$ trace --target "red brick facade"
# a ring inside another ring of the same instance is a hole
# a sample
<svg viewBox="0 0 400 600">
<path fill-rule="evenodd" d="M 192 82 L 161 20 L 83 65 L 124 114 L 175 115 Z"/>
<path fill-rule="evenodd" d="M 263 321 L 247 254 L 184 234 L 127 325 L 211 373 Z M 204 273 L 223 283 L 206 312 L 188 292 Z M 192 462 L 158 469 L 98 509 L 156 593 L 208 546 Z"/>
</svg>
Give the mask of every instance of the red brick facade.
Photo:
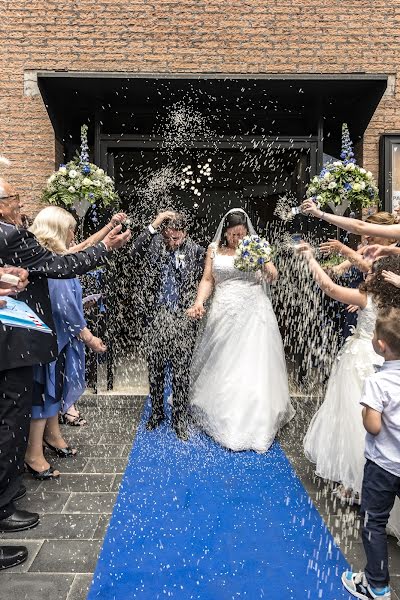
<svg viewBox="0 0 400 600">
<path fill-rule="evenodd" d="M 400 67 L 400 5 L 398 0 L 350 1 L 334 0 L 52 0 L 12 1 L 2 0 L 0 4 L 0 61 L 1 66 L 0 109 L 0 151 L 14 162 L 7 175 L 23 194 L 27 204 L 27 212 L 33 212 L 45 180 L 54 167 L 57 156 L 53 130 L 40 94 L 29 96 L 24 88 L 24 77 L 30 71 L 83 71 L 157 73 L 283 74 L 288 73 L 382 73 L 391 75 L 390 84 L 365 134 L 363 154 L 365 166 L 378 175 L 378 137 L 385 132 L 400 132 L 399 88 L 397 73 Z"/>
</svg>

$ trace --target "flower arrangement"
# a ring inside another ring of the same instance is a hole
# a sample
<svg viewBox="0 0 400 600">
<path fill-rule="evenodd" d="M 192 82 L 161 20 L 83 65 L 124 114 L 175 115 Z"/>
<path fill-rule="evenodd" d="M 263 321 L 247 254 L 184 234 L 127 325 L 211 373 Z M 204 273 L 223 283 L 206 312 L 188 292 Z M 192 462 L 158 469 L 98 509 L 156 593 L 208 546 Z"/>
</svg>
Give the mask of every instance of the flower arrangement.
<svg viewBox="0 0 400 600">
<path fill-rule="evenodd" d="M 306 194 L 307 198 L 313 199 L 322 207 L 328 205 L 334 210 L 338 206 L 368 207 L 379 204 L 378 189 L 371 172 L 355 164 L 354 154 L 347 124 L 342 125 L 342 148 L 340 156 L 341 160 L 325 164 L 320 174 L 313 177 L 307 188 Z"/>
<path fill-rule="evenodd" d="M 84 125 L 81 128 L 81 148 L 80 153 L 75 160 L 70 161 L 66 164 L 61 164 L 58 170 L 50 176 L 42 195 L 42 200 L 47 203 L 60 205 L 77 208 L 79 203 L 83 203 L 86 208 L 85 213 L 89 206 L 93 204 L 107 206 L 113 204 L 117 204 L 119 199 L 114 187 L 114 183 L 111 177 L 106 174 L 103 169 L 99 168 L 94 164 L 89 162 L 87 135 L 88 126 Z"/>
<path fill-rule="evenodd" d="M 264 265 L 271 260 L 272 250 L 271 246 L 265 239 L 255 235 L 250 235 L 244 237 L 239 243 L 234 261 L 234 265 L 238 270 L 245 271 L 257 271 L 262 269 Z"/>
</svg>

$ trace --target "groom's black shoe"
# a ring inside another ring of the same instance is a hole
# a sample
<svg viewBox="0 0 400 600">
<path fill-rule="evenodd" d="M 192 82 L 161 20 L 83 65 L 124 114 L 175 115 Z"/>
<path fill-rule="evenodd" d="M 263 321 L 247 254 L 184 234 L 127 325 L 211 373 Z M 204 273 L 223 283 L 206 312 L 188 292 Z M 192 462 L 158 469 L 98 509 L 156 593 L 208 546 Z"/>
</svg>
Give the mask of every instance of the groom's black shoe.
<svg viewBox="0 0 400 600">
<path fill-rule="evenodd" d="M 178 438 L 182 441 L 188 441 L 189 437 L 189 436 L 186 425 L 185 425 L 181 422 L 178 421 L 173 423 L 173 428 Z"/>
<path fill-rule="evenodd" d="M 151 431 L 155 429 L 161 425 L 165 418 L 164 414 L 152 414 L 149 419 L 146 425 L 146 430 Z"/>
</svg>

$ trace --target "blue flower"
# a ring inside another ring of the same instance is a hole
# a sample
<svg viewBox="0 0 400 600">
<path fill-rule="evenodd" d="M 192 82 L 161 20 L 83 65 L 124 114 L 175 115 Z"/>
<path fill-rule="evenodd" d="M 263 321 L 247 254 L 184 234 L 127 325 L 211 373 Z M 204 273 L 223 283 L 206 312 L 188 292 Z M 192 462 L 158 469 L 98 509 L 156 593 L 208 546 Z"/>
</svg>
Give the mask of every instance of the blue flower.
<svg viewBox="0 0 400 600">
<path fill-rule="evenodd" d="M 82 169 L 82 173 L 84 174 L 88 174 L 92 171 L 91 170 L 89 165 L 83 165 Z"/>
<path fill-rule="evenodd" d="M 350 183 L 346 183 L 345 182 L 344 187 L 347 191 L 352 189 L 352 187 Z"/>
<path fill-rule="evenodd" d="M 247 251 L 244 251 L 242 254 L 243 257 L 247 257 L 251 254 Z"/>
<path fill-rule="evenodd" d="M 264 264 L 265 260 L 263 258 L 259 258 L 258 261 L 259 264 Z"/>
<path fill-rule="evenodd" d="M 93 198 L 94 196 L 94 194 L 93 193 L 89 193 L 88 196 L 89 198 Z"/>
<path fill-rule="evenodd" d="M 248 241 L 250 240 L 243 240 L 243 246 L 248 246 L 250 242 Z"/>
</svg>

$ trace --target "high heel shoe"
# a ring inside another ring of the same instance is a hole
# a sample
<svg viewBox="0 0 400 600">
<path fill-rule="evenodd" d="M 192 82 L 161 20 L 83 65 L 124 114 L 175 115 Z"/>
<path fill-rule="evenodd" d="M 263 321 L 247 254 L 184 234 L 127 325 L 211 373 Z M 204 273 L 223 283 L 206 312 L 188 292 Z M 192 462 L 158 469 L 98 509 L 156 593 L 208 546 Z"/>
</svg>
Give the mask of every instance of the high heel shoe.
<svg viewBox="0 0 400 600">
<path fill-rule="evenodd" d="M 33 469 L 29 464 L 25 463 L 24 462 L 25 469 L 32 475 L 34 479 L 41 480 L 45 480 L 56 479 L 60 476 L 59 472 L 56 476 L 54 473 L 55 469 L 51 466 L 47 469 L 43 471 L 40 472 Z"/>
<path fill-rule="evenodd" d="M 48 442 L 44 439 L 44 445 L 55 453 L 58 457 L 62 458 L 66 458 L 72 456 L 76 456 L 77 452 L 76 449 L 74 449 L 69 446 L 62 448 L 58 448 L 53 446 Z"/>
</svg>

